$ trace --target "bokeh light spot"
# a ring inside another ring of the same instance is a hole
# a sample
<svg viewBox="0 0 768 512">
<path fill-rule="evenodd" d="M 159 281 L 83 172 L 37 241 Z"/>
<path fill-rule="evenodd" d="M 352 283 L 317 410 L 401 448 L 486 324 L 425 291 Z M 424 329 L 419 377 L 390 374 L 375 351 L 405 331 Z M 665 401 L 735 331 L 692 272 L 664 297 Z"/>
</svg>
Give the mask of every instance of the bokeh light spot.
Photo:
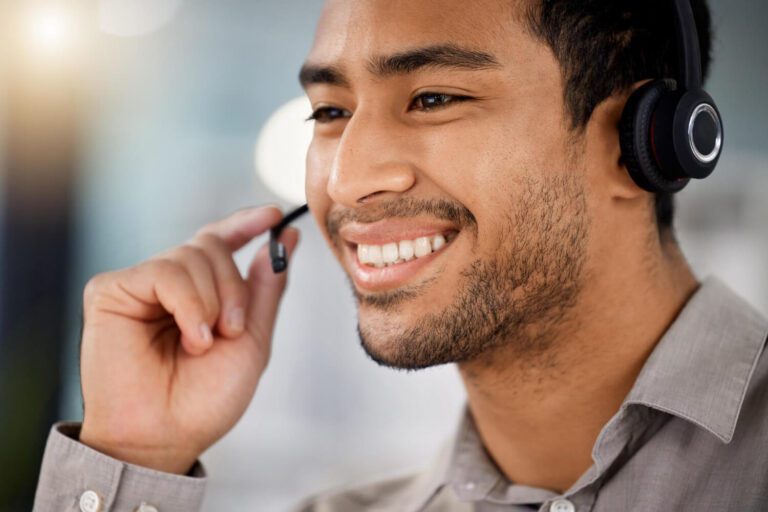
<svg viewBox="0 0 768 512">
<path fill-rule="evenodd" d="M 304 121 L 311 112 L 311 105 L 306 95 L 290 101 L 278 109 L 266 122 L 259 136 L 256 147 L 255 160 L 258 175 L 263 183 L 275 194 L 282 199 L 298 205 L 306 202 L 305 185 L 306 154 L 313 136 L 313 123 Z"/>
</svg>

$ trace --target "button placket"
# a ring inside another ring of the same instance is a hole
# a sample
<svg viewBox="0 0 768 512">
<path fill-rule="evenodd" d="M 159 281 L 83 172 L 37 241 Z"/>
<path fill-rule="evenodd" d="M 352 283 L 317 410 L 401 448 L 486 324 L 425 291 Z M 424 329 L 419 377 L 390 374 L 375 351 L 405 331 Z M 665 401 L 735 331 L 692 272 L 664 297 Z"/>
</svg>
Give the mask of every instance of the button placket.
<svg viewBox="0 0 768 512">
<path fill-rule="evenodd" d="M 558 499 L 552 502 L 549 509 L 549 512 L 575 512 L 576 509 L 573 503 L 569 500 L 562 498 L 564 499 Z"/>
<path fill-rule="evenodd" d="M 102 508 L 102 502 L 101 498 L 95 491 L 91 490 L 87 490 L 81 494 L 79 501 L 79 507 L 81 512 L 101 512 Z"/>
</svg>

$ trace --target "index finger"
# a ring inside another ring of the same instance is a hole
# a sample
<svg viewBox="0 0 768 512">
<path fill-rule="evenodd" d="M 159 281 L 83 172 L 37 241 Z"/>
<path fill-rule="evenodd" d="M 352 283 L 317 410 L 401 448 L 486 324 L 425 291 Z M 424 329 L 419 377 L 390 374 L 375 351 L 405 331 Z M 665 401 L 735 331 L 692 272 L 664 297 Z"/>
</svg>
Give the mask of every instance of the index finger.
<svg viewBox="0 0 768 512">
<path fill-rule="evenodd" d="M 219 237 L 232 252 L 237 251 L 255 237 L 260 235 L 279 223 L 283 215 L 277 206 L 271 205 L 267 206 L 249 207 L 237 211 L 224 219 L 206 225 L 197 231 L 196 235 L 209 234 Z"/>
</svg>

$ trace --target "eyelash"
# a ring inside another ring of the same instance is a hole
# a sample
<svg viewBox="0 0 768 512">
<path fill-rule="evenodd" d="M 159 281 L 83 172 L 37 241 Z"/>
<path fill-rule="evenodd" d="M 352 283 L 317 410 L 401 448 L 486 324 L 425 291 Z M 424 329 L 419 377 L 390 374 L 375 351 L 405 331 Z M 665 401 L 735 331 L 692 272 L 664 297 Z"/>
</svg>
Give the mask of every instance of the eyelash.
<svg viewBox="0 0 768 512">
<path fill-rule="evenodd" d="M 423 111 L 427 112 L 444 108 L 453 103 L 456 103 L 470 100 L 473 98 L 466 96 L 454 95 L 442 93 L 425 92 L 415 97 L 414 101 L 424 97 L 439 97 L 443 98 L 444 103 L 422 108 Z M 311 121 L 313 120 L 319 123 L 325 124 L 346 116 L 339 116 L 326 121 L 321 120 L 323 115 L 327 114 L 333 111 L 340 111 L 344 110 L 336 107 L 323 107 L 314 111 L 305 121 Z M 447 97 L 449 101 L 445 101 Z"/>
</svg>

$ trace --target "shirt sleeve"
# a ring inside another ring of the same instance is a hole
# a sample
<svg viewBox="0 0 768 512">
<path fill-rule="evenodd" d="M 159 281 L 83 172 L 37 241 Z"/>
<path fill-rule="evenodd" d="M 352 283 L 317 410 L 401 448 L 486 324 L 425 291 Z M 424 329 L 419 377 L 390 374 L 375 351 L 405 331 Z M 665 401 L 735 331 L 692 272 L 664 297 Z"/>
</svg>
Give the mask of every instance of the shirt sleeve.
<svg viewBox="0 0 768 512">
<path fill-rule="evenodd" d="M 166 473 L 123 462 L 101 453 L 79 442 L 80 423 L 60 422 L 53 425 L 49 434 L 40 472 L 33 512 L 195 512 L 201 509 L 207 478 L 203 465 L 198 461 L 186 476 Z"/>
</svg>

